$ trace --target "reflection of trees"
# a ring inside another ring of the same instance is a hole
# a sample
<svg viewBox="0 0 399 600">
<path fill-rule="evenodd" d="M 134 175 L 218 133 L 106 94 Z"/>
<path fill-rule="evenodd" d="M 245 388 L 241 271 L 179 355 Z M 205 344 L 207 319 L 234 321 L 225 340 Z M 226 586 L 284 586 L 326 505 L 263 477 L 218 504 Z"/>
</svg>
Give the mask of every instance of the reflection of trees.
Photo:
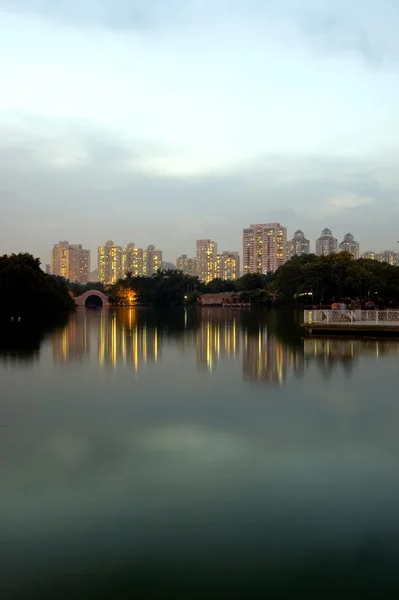
<svg viewBox="0 0 399 600">
<path fill-rule="evenodd" d="M 99 311 L 79 310 L 71 318 L 67 326 L 53 333 L 52 341 L 54 362 L 94 360 L 103 366 L 109 365 L 115 367 L 118 363 L 132 366 L 135 371 L 142 365 L 154 363 L 161 359 L 164 344 L 175 346 L 182 354 L 195 353 L 198 367 L 212 372 L 226 360 L 241 360 L 244 381 L 270 382 L 281 384 L 293 374 L 297 377 L 303 374 L 306 367 L 315 364 L 323 376 L 328 377 L 338 368 L 350 375 L 361 355 L 378 356 L 394 355 L 399 357 L 399 342 L 388 340 L 357 340 L 333 338 L 310 338 L 303 341 L 295 312 L 278 311 L 235 310 L 215 307 L 180 309 L 163 311 L 133 307 L 124 309 Z M 38 353 L 41 335 L 30 338 L 30 354 Z M 12 350 L 11 341 L 21 360 L 21 339 L 13 338 L 8 344 L 8 355 Z"/>
<path fill-rule="evenodd" d="M 59 327 L 63 327 L 63 321 L 44 326 L 37 324 L 18 322 L 3 323 L 0 329 L 0 357 L 3 361 L 12 362 L 30 362 L 38 359 L 40 354 L 40 348 L 43 338 L 51 332 L 57 333 Z"/>
<path fill-rule="evenodd" d="M 304 348 L 306 363 L 314 362 L 324 377 L 330 377 L 339 366 L 348 374 L 352 373 L 361 356 L 399 356 L 399 342 L 391 340 L 372 340 L 352 339 L 330 338 L 308 338 L 304 340 Z"/>
<path fill-rule="evenodd" d="M 242 365 L 244 379 L 254 381 L 264 381 L 280 383 L 286 379 L 288 370 L 292 370 L 297 374 L 302 373 L 304 368 L 303 353 L 300 345 L 288 344 L 275 332 L 284 330 L 284 325 L 280 320 L 278 314 L 273 311 L 237 311 L 213 308 L 201 310 L 202 319 L 200 328 L 197 334 L 197 356 L 198 364 L 211 370 L 215 367 L 219 359 L 223 357 L 233 358 L 242 352 Z M 292 334 L 292 328 L 287 329 L 287 336 L 290 332 L 292 340 L 298 341 Z"/>
</svg>

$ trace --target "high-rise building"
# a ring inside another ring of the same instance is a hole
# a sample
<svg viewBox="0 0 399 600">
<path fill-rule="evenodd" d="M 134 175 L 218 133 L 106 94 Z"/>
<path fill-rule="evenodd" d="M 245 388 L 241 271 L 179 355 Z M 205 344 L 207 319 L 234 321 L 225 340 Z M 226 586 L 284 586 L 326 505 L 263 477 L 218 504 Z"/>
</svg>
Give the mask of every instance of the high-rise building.
<svg viewBox="0 0 399 600">
<path fill-rule="evenodd" d="M 52 252 L 52 261 L 50 269 L 53 275 L 61 276 L 72 282 L 87 283 L 90 270 L 90 250 L 83 249 L 82 245 L 76 244 L 71 244 L 67 241 L 61 241 L 54 245 Z"/>
<path fill-rule="evenodd" d="M 322 232 L 320 237 L 316 241 L 316 255 L 321 256 L 326 256 L 337 252 L 338 248 L 338 242 L 336 238 L 334 238 L 332 232 L 326 228 Z"/>
<path fill-rule="evenodd" d="M 191 258 L 184 254 L 176 259 L 176 268 L 181 271 L 186 275 L 195 276 L 197 275 L 197 262 L 196 258 Z"/>
<path fill-rule="evenodd" d="M 105 245 L 98 248 L 98 276 L 99 280 L 107 284 L 114 283 L 119 279 L 124 278 L 128 272 L 135 276 L 150 276 L 162 268 L 162 251 L 155 249 L 154 245 L 149 245 L 146 250 L 136 247 L 133 242 L 128 243 L 125 249 L 120 246 L 115 246 L 113 241 L 107 241 Z"/>
<path fill-rule="evenodd" d="M 354 240 L 354 236 L 352 234 L 348 233 L 344 236 L 344 237 L 343 241 L 339 244 L 339 251 L 344 251 L 349 253 L 353 255 L 355 259 L 359 259 L 359 243 Z"/>
<path fill-rule="evenodd" d="M 366 259 L 373 260 L 377 260 L 377 254 L 373 251 L 367 251 L 363 253 L 362 252 L 361 258 Z"/>
<path fill-rule="evenodd" d="M 215 276 L 215 260 L 217 252 L 217 243 L 209 239 L 203 239 L 201 240 L 197 240 L 196 249 L 197 270 L 197 274 L 200 280 L 206 283 L 212 280 Z"/>
<path fill-rule="evenodd" d="M 399 255 L 398 253 L 391 250 L 387 250 L 382 252 L 377 255 L 377 260 L 380 262 L 384 262 L 389 264 L 393 266 L 399 266 Z"/>
<path fill-rule="evenodd" d="M 244 273 L 261 273 L 265 274 L 276 271 L 286 261 L 287 235 L 287 229 L 279 223 L 266 223 L 264 224 L 255 224 L 243 230 L 243 269 Z"/>
<path fill-rule="evenodd" d="M 255 268 L 255 230 L 251 228 L 244 228 L 243 231 L 243 253 L 242 257 L 243 267 L 243 274 L 252 272 Z"/>
<path fill-rule="evenodd" d="M 69 241 L 61 241 L 57 244 L 54 244 L 52 251 L 51 262 L 52 274 L 58 276 L 64 277 L 65 279 L 69 279 L 68 274 L 68 255 Z"/>
<path fill-rule="evenodd" d="M 69 273 L 69 277 L 70 281 L 75 281 L 81 283 L 87 283 L 89 278 L 90 268 L 90 251 L 82 248 L 82 245 L 70 245 L 68 255 Z"/>
<path fill-rule="evenodd" d="M 45 267 L 45 272 L 47 275 L 51 275 L 52 273 L 51 264 L 46 264 Z"/>
<path fill-rule="evenodd" d="M 294 235 L 292 239 L 287 243 L 287 257 L 288 259 L 294 256 L 301 256 L 305 254 L 309 254 L 310 250 L 310 240 L 306 239 L 304 234 L 301 230 L 297 230 Z"/>
<path fill-rule="evenodd" d="M 224 251 L 220 254 L 216 254 L 215 261 L 214 277 L 219 278 L 225 280 L 235 280 L 239 279 L 240 275 L 240 261 L 239 252 L 234 252 Z"/>
<path fill-rule="evenodd" d="M 129 243 L 126 248 L 124 253 L 125 259 L 124 258 L 125 266 L 125 272 L 130 272 L 134 276 L 144 276 L 144 266 L 143 257 L 144 253 L 143 249 L 136 247 L 134 243 Z"/>
<path fill-rule="evenodd" d="M 366 259 L 375 260 L 379 262 L 384 262 L 389 264 L 393 266 L 399 266 L 399 253 L 395 252 L 391 250 L 387 250 L 380 253 L 377 253 L 373 251 L 369 251 L 362 253 L 361 258 Z"/>
<path fill-rule="evenodd" d="M 162 268 L 162 251 L 154 248 L 156 247 L 150 244 L 144 252 L 143 250 L 143 267 L 144 275 L 149 277 L 156 272 Z"/>
<path fill-rule="evenodd" d="M 122 247 L 118 246 L 115 246 L 113 240 L 108 240 L 104 246 L 98 247 L 98 277 L 100 281 L 106 284 L 114 283 L 124 277 L 124 264 Z"/>
</svg>

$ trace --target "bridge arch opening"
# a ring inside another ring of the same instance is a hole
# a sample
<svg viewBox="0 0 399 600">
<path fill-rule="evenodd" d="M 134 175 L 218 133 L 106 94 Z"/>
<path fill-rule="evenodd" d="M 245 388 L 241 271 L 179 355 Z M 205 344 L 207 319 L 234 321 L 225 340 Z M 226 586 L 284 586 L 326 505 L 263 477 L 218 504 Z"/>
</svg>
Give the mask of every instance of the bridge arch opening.
<svg viewBox="0 0 399 600">
<path fill-rule="evenodd" d="M 86 297 L 84 305 L 88 308 L 102 308 L 104 304 L 102 299 L 99 295 L 95 294 L 91 294 Z"/>
</svg>

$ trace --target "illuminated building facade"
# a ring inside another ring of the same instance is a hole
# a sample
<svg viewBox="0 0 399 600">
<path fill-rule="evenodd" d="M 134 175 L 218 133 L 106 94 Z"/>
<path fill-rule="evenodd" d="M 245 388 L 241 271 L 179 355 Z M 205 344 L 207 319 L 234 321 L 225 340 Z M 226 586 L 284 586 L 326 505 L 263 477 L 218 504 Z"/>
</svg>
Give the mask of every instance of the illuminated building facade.
<svg viewBox="0 0 399 600">
<path fill-rule="evenodd" d="M 197 274 L 200 280 L 206 283 L 215 278 L 215 260 L 217 253 L 217 243 L 209 239 L 203 239 L 201 240 L 197 240 L 196 247 L 197 270 Z"/>
<path fill-rule="evenodd" d="M 192 276 L 197 276 L 197 259 L 188 257 L 187 255 L 183 254 L 183 255 L 176 259 L 176 265 L 177 269 L 187 275 Z"/>
<path fill-rule="evenodd" d="M 352 234 L 348 233 L 344 236 L 344 237 L 343 241 L 339 244 L 339 251 L 342 252 L 342 251 L 347 252 L 353 255 L 355 259 L 359 259 L 359 243 L 354 240 L 354 236 Z"/>
<path fill-rule="evenodd" d="M 224 251 L 220 254 L 217 254 L 215 258 L 214 273 L 214 277 L 219 278 L 225 280 L 235 280 L 239 279 L 240 275 L 240 261 L 239 252 L 234 252 Z"/>
<path fill-rule="evenodd" d="M 108 240 L 103 246 L 98 247 L 98 277 L 100 281 L 106 284 L 115 283 L 119 279 L 124 277 L 124 260 L 122 247 L 116 246 L 112 240 Z"/>
<path fill-rule="evenodd" d="M 377 255 L 377 261 L 387 263 L 393 266 L 399 266 L 399 255 L 398 253 L 391 250 L 387 250 L 382 252 Z"/>
<path fill-rule="evenodd" d="M 72 282 L 87 283 L 90 271 L 90 250 L 83 249 L 82 245 L 75 244 L 71 244 L 67 241 L 61 241 L 57 244 L 54 244 L 52 252 L 50 270 L 53 275 L 61 276 Z"/>
<path fill-rule="evenodd" d="M 289 259 L 295 256 L 301 256 L 305 254 L 309 254 L 310 250 L 310 240 L 306 239 L 304 234 L 301 230 L 297 230 L 294 235 L 292 239 L 288 242 L 287 247 L 287 258 Z"/>
<path fill-rule="evenodd" d="M 125 255 L 125 272 L 129 272 L 132 273 L 132 276 L 144 276 L 144 265 L 143 261 L 144 253 L 143 249 L 136 247 L 134 243 L 129 243 L 126 248 L 124 255 Z"/>
<path fill-rule="evenodd" d="M 243 273 L 261 273 L 265 274 L 276 271 L 280 266 L 286 262 L 287 254 L 286 250 L 287 246 L 287 229 L 279 223 L 267 223 L 263 224 L 254 224 L 243 230 Z"/>
<path fill-rule="evenodd" d="M 154 245 L 149 245 L 146 250 L 143 251 L 143 274 L 149 277 L 156 272 L 162 268 L 162 251 L 156 249 Z"/>
<path fill-rule="evenodd" d="M 338 249 L 338 240 L 335 238 L 330 230 L 326 228 L 322 232 L 320 237 L 316 241 L 316 256 L 327 256 L 334 253 L 337 253 Z"/>
<path fill-rule="evenodd" d="M 377 254 L 373 251 L 367 251 L 363 253 L 362 252 L 361 258 L 371 260 L 377 260 Z"/>
<path fill-rule="evenodd" d="M 128 271 L 134 276 L 150 276 L 162 268 L 162 251 L 155 249 L 154 245 L 149 245 L 146 250 L 136 247 L 133 242 L 127 244 L 126 249 L 119 246 L 115 246 L 113 241 L 107 241 L 105 245 L 98 248 L 98 274 L 99 280 L 107 284 L 114 283 L 119 279 L 124 278 Z"/>
<path fill-rule="evenodd" d="M 389 264 L 393 266 L 399 266 L 399 253 L 395 252 L 391 250 L 387 250 L 380 253 L 377 253 L 373 251 L 369 251 L 362 253 L 361 258 L 372 260 L 375 260 L 379 262 L 384 262 Z"/>
</svg>

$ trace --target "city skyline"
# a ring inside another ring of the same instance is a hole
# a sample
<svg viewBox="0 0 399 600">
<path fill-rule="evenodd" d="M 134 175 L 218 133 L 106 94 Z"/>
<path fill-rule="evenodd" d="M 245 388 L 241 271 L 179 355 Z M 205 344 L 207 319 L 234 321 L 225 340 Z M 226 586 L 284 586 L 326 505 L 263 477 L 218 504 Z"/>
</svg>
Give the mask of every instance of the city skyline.
<svg viewBox="0 0 399 600">
<path fill-rule="evenodd" d="M 48 250 L 57 239 L 81 240 L 94 257 L 100 239 L 132 239 L 143 249 L 150 238 L 164 252 L 164 260 L 174 262 L 180 254 L 193 255 L 191 240 L 210 238 L 224 249 L 240 249 L 240 229 L 244 223 L 282 222 L 291 233 L 300 228 L 313 241 L 327 225 L 339 240 L 356 225 L 355 237 L 364 251 L 383 252 L 397 242 L 399 179 L 396 168 L 399 89 L 398 67 L 399 41 L 396 34 L 399 6 L 395 1 L 294 0 L 276 2 L 200 1 L 89 0 L 54 3 L 35 0 L 0 0 L 0 52 L 8 59 L 1 67 L 3 90 L 0 100 L 0 253 L 30 252 L 48 264 Z"/>
<path fill-rule="evenodd" d="M 163 251 L 150 244 L 144 250 L 131 241 L 124 246 L 114 244 L 114 240 L 109 240 L 103 245 L 97 247 L 97 262 L 90 274 L 90 251 L 83 249 L 82 244 L 71 244 L 67 241 L 60 241 L 54 244 L 51 253 L 51 262 L 41 266 L 46 273 L 62 276 L 67 279 L 81 283 L 86 283 L 91 280 L 89 275 L 96 272 L 96 280 L 106 283 L 114 283 L 128 272 L 135 276 L 149 276 L 161 268 L 175 268 L 191 276 L 197 276 L 206 283 L 214 279 L 236 280 L 243 274 L 256 272 L 265 274 L 276 271 L 280 266 L 293 257 L 311 253 L 322 256 L 344 251 L 353 255 L 355 259 L 366 258 L 399 266 L 399 251 L 388 249 L 378 252 L 368 249 L 360 252 L 360 244 L 351 233 L 346 233 L 341 240 L 335 237 L 331 229 L 325 228 L 312 244 L 302 230 L 296 230 L 290 240 L 285 226 L 279 223 L 252 224 L 249 228 L 242 228 L 242 248 L 241 253 L 235 250 L 218 250 L 218 243 L 210 239 L 197 239 L 195 255 L 180 254 L 173 262 L 163 260 Z"/>
</svg>

